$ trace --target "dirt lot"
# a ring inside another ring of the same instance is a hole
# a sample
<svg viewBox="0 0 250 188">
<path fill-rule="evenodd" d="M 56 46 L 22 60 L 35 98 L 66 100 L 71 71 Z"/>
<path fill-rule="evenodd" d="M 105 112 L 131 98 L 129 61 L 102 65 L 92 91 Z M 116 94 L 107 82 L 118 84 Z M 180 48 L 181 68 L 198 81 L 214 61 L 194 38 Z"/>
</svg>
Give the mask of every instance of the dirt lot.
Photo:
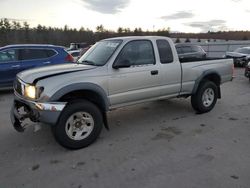
<svg viewBox="0 0 250 188">
<path fill-rule="evenodd" d="M 109 116 L 109 120 L 111 131 L 104 130 L 97 142 L 87 148 L 76 151 L 70 151 L 63 148 L 55 142 L 48 126 L 43 124 L 43 130 L 33 133 L 32 126 L 24 133 L 18 133 L 12 128 L 9 118 L 9 113 L 13 97 L 11 93 L 5 92 L 0 95 L 0 188 L 23 187 L 27 188 L 42 187 L 79 188 L 116 187 L 140 187 L 205 188 L 236 188 L 250 188 L 250 182 L 250 96 L 250 84 L 243 74 L 243 69 L 236 69 L 236 78 L 232 83 L 228 83 L 222 86 L 222 99 L 217 104 L 214 110 L 209 113 L 201 115 L 194 114 L 188 99 L 179 99 L 160 101 L 130 107 L 111 112 Z"/>
</svg>

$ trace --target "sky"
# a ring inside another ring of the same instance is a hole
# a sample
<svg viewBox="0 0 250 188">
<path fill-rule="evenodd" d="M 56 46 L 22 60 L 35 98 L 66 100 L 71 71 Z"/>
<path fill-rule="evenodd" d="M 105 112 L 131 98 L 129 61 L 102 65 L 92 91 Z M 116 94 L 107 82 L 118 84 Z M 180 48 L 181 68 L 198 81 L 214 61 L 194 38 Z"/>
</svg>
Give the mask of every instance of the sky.
<svg viewBox="0 0 250 188">
<path fill-rule="evenodd" d="M 11 20 L 26 21 L 33 27 L 37 26 L 38 24 L 55 27 L 63 27 L 67 25 L 71 28 L 78 28 L 83 27 L 95 30 L 96 26 L 102 24 L 105 29 L 116 31 L 118 27 L 128 28 L 132 29 L 140 27 L 144 30 L 155 31 L 159 29 L 165 29 L 169 27 L 171 32 L 202 32 L 224 30 L 250 30 L 250 0 L 41 0 L 37 1 L 33 0 L 0 0 L 0 18 L 7 18 Z"/>
</svg>

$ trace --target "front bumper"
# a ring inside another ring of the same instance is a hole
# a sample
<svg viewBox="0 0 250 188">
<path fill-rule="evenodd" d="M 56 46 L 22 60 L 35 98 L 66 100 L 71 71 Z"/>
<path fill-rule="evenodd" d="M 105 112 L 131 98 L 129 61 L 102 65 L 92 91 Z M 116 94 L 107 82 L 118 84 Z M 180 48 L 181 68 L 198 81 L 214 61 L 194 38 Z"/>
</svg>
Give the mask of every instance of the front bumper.
<svg viewBox="0 0 250 188">
<path fill-rule="evenodd" d="M 14 127 L 17 131 L 22 132 L 24 131 L 27 124 L 26 120 L 28 119 L 32 122 L 40 122 L 48 124 L 55 125 L 62 111 L 66 105 L 66 103 L 62 102 L 49 102 L 43 103 L 32 101 L 22 98 L 19 94 L 15 93 L 15 95 L 13 105 L 11 111 L 11 121 Z"/>
</svg>

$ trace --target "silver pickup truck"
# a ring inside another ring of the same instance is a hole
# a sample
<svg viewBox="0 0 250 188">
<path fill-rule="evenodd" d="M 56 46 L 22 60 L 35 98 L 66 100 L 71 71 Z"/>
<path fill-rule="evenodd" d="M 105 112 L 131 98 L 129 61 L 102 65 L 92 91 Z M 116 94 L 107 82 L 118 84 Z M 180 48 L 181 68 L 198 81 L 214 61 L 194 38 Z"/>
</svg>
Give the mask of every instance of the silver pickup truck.
<svg viewBox="0 0 250 188">
<path fill-rule="evenodd" d="M 16 130 L 23 132 L 28 121 L 51 124 L 53 134 L 58 142 L 66 148 L 75 149 L 86 147 L 95 141 L 101 132 L 103 125 L 108 129 L 107 112 L 113 109 L 143 102 L 176 97 L 187 97 L 191 96 L 191 102 L 193 109 L 199 113 L 204 113 L 212 110 L 216 103 L 217 98 L 221 98 L 220 85 L 225 82 L 233 80 L 233 60 L 229 59 L 207 60 L 192 62 L 180 62 L 176 51 L 175 46 L 170 38 L 153 36 L 140 37 L 137 36 L 133 37 L 126 37 L 106 39 L 98 42 L 87 51 L 76 63 L 59 65 L 28 70 L 18 74 L 14 83 L 14 88 L 15 98 L 11 113 L 11 117 L 12 123 Z"/>
</svg>

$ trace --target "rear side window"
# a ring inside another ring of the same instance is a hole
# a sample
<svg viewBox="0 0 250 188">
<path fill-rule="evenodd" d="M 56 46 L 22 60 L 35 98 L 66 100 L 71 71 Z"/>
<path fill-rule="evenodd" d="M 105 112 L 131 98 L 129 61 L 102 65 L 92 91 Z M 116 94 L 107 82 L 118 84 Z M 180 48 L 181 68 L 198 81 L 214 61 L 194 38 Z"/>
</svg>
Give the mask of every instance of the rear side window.
<svg viewBox="0 0 250 188">
<path fill-rule="evenodd" d="M 54 50 L 47 49 L 43 50 L 46 52 L 48 57 L 51 57 L 57 54 L 56 53 Z"/>
<path fill-rule="evenodd" d="M 20 51 L 21 55 L 20 53 L 21 60 L 30 60 L 43 59 L 51 57 L 55 55 L 57 53 L 53 50 L 45 49 L 21 49 Z"/>
<path fill-rule="evenodd" d="M 160 57 L 160 60 L 162 64 L 165 64 L 173 62 L 173 55 L 171 47 L 168 41 L 166 40 L 158 40 L 156 41 Z"/>
<path fill-rule="evenodd" d="M 80 52 L 73 52 L 71 55 L 74 57 L 78 57 L 80 54 Z"/>
<path fill-rule="evenodd" d="M 182 49 L 183 53 L 192 53 L 192 50 L 190 46 L 183 46 Z"/>
<path fill-rule="evenodd" d="M 151 42 L 147 40 L 140 40 L 136 41 L 132 41 L 126 44 L 124 48 L 122 50 L 117 60 L 118 61 L 128 61 L 131 66 L 144 65 L 151 64 L 155 64 L 155 60 L 153 47 Z"/>
<path fill-rule="evenodd" d="M 17 61 L 18 59 L 18 57 L 17 50 L 11 49 L 9 50 L 5 50 L 0 52 L 0 63 L 3 63 Z"/>
<path fill-rule="evenodd" d="M 202 49 L 198 46 L 193 46 L 191 47 L 192 51 L 193 52 L 202 52 Z"/>
<path fill-rule="evenodd" d="M 177 52 L 178 54 L 182 54 L 183 53 L 181 47 L 176 47 Z"/>
</svg>

